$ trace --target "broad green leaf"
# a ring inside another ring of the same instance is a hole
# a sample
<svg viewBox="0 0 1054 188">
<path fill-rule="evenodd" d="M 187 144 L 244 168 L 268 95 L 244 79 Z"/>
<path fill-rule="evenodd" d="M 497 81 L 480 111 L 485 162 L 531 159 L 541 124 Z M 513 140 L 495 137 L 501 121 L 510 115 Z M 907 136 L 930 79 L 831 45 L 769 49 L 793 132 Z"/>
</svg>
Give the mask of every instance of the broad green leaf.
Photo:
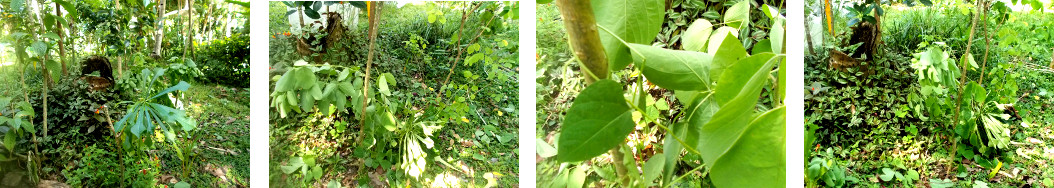
<svg viewBox="0 0 1054 188">
<path fill-rule="evenodd" d="M 879 176 L 882 181 L 891 181 L 893 178 L 895 173 L 896 172 L 888 168 L 883 168 L 882 171 L 884 173 Z"/>
<path fill-rule="evenodd" d="M 710 168 L 715 186 L 726 187 L 783 187 L 785 183 L 784 175 L 785 171 L 785 105 L 753 117 L 745 114 L 751 114 L 771 69 L 778 61 L 773 54 L 764 53 L 747 58 L 729 67 L 729 71 L 737 73 L 723 75 L 717 86 L 713 97 L 720 108 L 702 129 L 696 149 L 701 153 L 705 164 Z M 741 176 L 748 171 L 753 176 Z"/>
<path fill-rule="evenodd" d="M 15 131 L 11 130 L 10 130 L 5 134 L 4 139 L 4 145 L 7 149 L 9 151 L 14 151 L 13 148 L 15 144 L 16 140 Z"/>
<path fill-rule="evenodd" d="M 35 129 L 35 125 L 30 121 L 26 120 L 20 120 L 19 123 L 20 121 L 24 130 L 29 132 L 30 133 L 36 133 Z"/>
<path fill-rule="evenodd" d="M 735 28 L 741 29 L 749 25 L 750 20 L 749 19 L 750 8 L 749 1 L 743 0 L 728 8 L 725 13 L 723 21 L 728 25 Z"/>
<path fill-rule="evenodd" d="M 315 100 L 321 100 L 324 98 L 321 85 L 318 85 L 321 83 L 313 83 L 315 84 L 311 84 L 309 89 L 304 91 L 306 92 Z"/>
<path fill-rule="evenodd" d="M 584 89 L 577 97 L 567 112 L 562 125 L 561 135 L 558 139 L 558 151 L 557 160 L 563 162 L 572 162 L 586 160 L 602 154 L 624 142 L 628 134 L 633 131 L 635 125 L 631 118 L 631 111 L 623 96 L 622 85 L 612 80 L 603 79 L 596 82 Z"/>
<path fill-rule="evenodd" d="M 715 54 L 718 50 L 722 48 L 721 44 L 724 44 L 725 39 L 730 36 L 738 39 L 739 30 L 731 27 L 726 26 L 722 26 L 713 31 L 707 44 L 706 52 L 710 54 Z M 736 43 L 740 43 L 737 39 Z M 745 48 L 743 51 L 746 52 Z"/>
<path fill-rule="evenodd" d="M 378 90 L 385 96 L 390 96 L 392 95 L 390 91 L 388 86 L 387 79 L 383 79 L 383 76 L 382 79 L 378 79 Z"/>
<path fill-rule="evenodd" d="M 300 94 L 301 99 L 299 103 L 300 103 L 300 109 L 304 112 L 310 112 L 314 108 L 315 104 L 316 101 L 312 95 L 310 90 L 306 90 L 301 93 Z"/>
<path fill-rule="evenodd" d="M 765 4 L 763 8 L 763 12 L 766 13 L 764 14 L 770 18 L 775 18 L 773 17 L 781 16 L 778 8 Z"/>
<path fill-rule="evenodd" d="M 24 8 L 24 4 L 25 6 L 24 0 L 11 0 L 10 2 L 10 6 L 13 11 L 14 9 L 14 12 L 19 12 Z"/>
<path fill-rule="evenodd" d="M 665 17 L 665 2 L 662 0 L 592 0 L 593 11 L 598 25 L 610 30 L 614 35 L 600 30 L 599 35 L 606 52 L 610 70 L 620 70 L 626 67 L 632 60 L 630 55 L 630 51 L 618 38 L 624 39 L 626 43 L 646 44 L 650 44 L 656 37 L 661 30 L 663 20 Z"/>
<path fill-rule="evenodd" d="M 705 126 L 710 122 L 713 117 L 719 110 L 717 103 L 712 99 L 712 94 L 706 93 L 708 94 L 701 94 L 693 96 L 688 100 L 682 101 L 686 107 L 684 112 L 688 115 L 686 121 L 684 122 L 686 127 L 683 129 L 684 139 L 685 143 L 690 145 L 686 147 L 698 148 L 701 139 L 705 137 L 702 131 Z M 679 135 L 683 133 L 678 133 Z"/>
<path fill-rule="evenodd" d="M 434 23 L 437 19 L 437 15 L 433 14 L 429 14 L 427 18 L 428 23 Z"/>
<path fill-rule="evenodd" d="M 47 44 L 43 42 L 38 41 L 31 44 L 32 51 L 37 57 L 46 55 L 48 47 L 48 45 Z"/>
<path fill-rule="evenodd" d="M 555 148 L 540 138 L 536 138 L 536 148 L 538 155 L 542 157 L 543 158 L 548 158 L 554 156 L 558 154 L 556 148 Z"/>
<path fill-rule="evenodd" d="M 586 166 L 579 166 L 575 168 L 574 168 L 569 175 L 568 179 L 569 183 L 568 188 L 580 188 L 584 186 L 586 175 L 587 175 Z"/>
<path fill-rule="evenodd" d="M 725 71 L 725 69 L 739 61 L 741 59 L 747 57 L 746 49 L 741 45 L 739 40 L 733 36 L 734 34 L 731 29 L 725 29 L 729 27 L 723 27 L 718 29 L 710 41 L 709 53 L 713 55 L 713 60 L 710 67 L 710 81 L 718 81 L 721 76 Z"/>
<path fill-rule="evenodd" d="M 189 188 L 192 186 L 189 183 L 182 181 L 179 182 L 173 185 L 173 188 Z"/>
<path fill-rule="evenodd" d="M 664 156 L 668 162 L 664 165 L 661 182 L 665 184 L 669 184 L 673 177 L 677 168 L 677 162 L 674 162 L 680 159 L 680 153 L 685 147 L 675 139 L 681 139 L 683 142 L 685 139 L 687 124 L 682 122 L 671 124 L 670 128 L 673 132 L 669 133 L 664 139 L 663 150 L 666 154 Z"/>
<path fill-rule="evenodd" d="M 985 101 L 987 97 L 987 94 L 984 88 L 980 85 L 975 82 L 971 81 L 967 86 L 965 90 L 966 94 L 971 96 L 975 101 L 973 102 L 977 102 L 980 103 Z"/>
<path fill-rule="evenodd" d="M 340 72 L 337 80 L 339 81 L 343 81 L 348 78 L 348 77 L 350 74 L 350 69 L 345 69 Z"/>
<path fill-rule="evenodd" d="M 713 31 L 712 23 L 705 19 L 696 19 L 688 28 L 682 36 L 681 40 L 682 40 L 684 50 L 702 52 L 705 48 L 707 42 L 711 35 Z"/>
<path fill-rule="evenodd" d="M 59 40 L 59 36 L 57 34 L 53 33 L 45 33 L 47 34 L 43 34 L 42 37 L 48 38 L 54 40 Z"/>
<path fill-rule="evenodd" d="M 770 29 L 769 35 L 770 39 L 770 45 L 772 52 L 778 54 L 785 53 L 784 49 L 785 39 L 785 29 L 781 18 L 773 19 L 773 23 Z"/>
<path fill-rule="evenodd" d="M 322 173 L 322 168 L 318 166 L 313 166 L 315 167 L 312 167 L 309 176 L 310 174 L 310 179 L 312 180 L 320 178 L 323 174 Z"/>
<path fill-rule="evenodd" d="M 387 79 L 387 84 L 391 87 L 396 87 L 397 85 L 397 83 L 395 77 L 390 73 L 384 73 L 380 75 L 385 79 Z"/>
<path fill-rule="evenodd" d="M 76 7 L 69 3 L 68 1 L 64 0 L 56 0 L 53 2 L 55 2 L 62 6 L 62 7 L 67 13 L 66 15 L 70 17 L 75 19 L 78 17 L 79 13 L 76 8 Z"/>
<path fill-rule="evenodd" d="M 475 64 L 475 63 L 480 61 L 481 59 L 485 57 L 486 56 L 482 53 L 476 53 L 465 60 L 465 64 L 470 66 Z"/>
<path fill-rule="evenodd" d="M 281 92 L 286 91 L 304 89 L 310 87 L 306 87 L 314 84 L 317 80 L 317 78 L 314 74 L 309 68 L 302 67 L 298 67 L 292 69 L 288 71 L 276 82 L 275 91 Z"/>
<path fill-rule="evenodd" d="M 761 53 L 742 60 L 725 70 L 731 74 L 723 74 L 715 87 L 713 97 L 719 107 L 723 107 L 735 98 L 744 95 L 750 95 L 756 98 L 760 93 L 761 88 L 768 80 L 769 73 L 774 65 L 779 62 L 782 58 L 770 53 Z"/>
<path fill-rule="evenodd" d="M 747 124 L 742 121 L 721 121 L 730 119 L 725 116 L 733 116 L 750 117 L 743 114 L 732 114 L 719 112 L 715 116 L 715 120 L 704 128 L 704 133 L 709 136 L 703 140 L 707 141 L 701 151 L 705 164 L 709 167 L 714 185 L 720 187 L 786 187 L 786 163 L 785 159 L 786 151 L 786 141 L 785 137 L 786 123 L 786 106 L 781 106 L 761 114 Z M 725 108 L 744 108 L 752 110 L 754 105 L 748 106 L 731 106 Z M 740 97 L 745 100 L 757 100 L 756 95 Z M 750 174 L 748 177 L 743 174 Z"/>
<path fill-rule="evenodd" d="M 284 174 L 290 174 L 294 172 L 305 165 L 302 157 L 294 157 L 289 160 L 287 164 L 280 167 Z"/>
<path fill-rule="evenodd" d="M 630 44 L 630 47 L 636 51 L 634 54 L 634 62 L 639 66 L 643 63 L 642 72 L 649 81 L 663 88 L 677 90 L 705 90 L 709 89 L 710 81 L 710 69 L 712 56 L 706 53 L 665 49 L 646 45 L 634 44 Z"/>
<path fill-rule="evenodd" d="M 653 155 L 644 165 L 643 170 L 644 182 L 652 182 L 656 178 L 658 178 L 661 174 L 663 170 L 663 166 L 665 165 L 666 159 L 662 153 Z"/>
<path fill-rule="evenodd" d="M 479 43 L 475 43 L 468 47 L 467 52 L 468 53 L 475 53 L 475 52 L 480 50 L 481 46 Z"/>
<path fill-rule="evenodd" d="M 304 7 L 303 10 L 306 16 L 307 16 L 312 19 L 319 19 L 320 17 L 320 13 L 315 10 L 311 9 L 312 8 Z"/>
<path fill-rule="evenodd" d="M 771 43 L 770 39 L 764 39 L 760 41 L 756 42 L 750 52 L 752 54 L 766 53 L 766 52 L 770 53 L 772 52 Z"/>
<path fill-rule="evenodd" d="M 972 55 L 972 53 L 966 53 L 963 58 L 964 64 L 967 65 L 966 67 L 967 70 L 980 68 Z"/>
</svg>

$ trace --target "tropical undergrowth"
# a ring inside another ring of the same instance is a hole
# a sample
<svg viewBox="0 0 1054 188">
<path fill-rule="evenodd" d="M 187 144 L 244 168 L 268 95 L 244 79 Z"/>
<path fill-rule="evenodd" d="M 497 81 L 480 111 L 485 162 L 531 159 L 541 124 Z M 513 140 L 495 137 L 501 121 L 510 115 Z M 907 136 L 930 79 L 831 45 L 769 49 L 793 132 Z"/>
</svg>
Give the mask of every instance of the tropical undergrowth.
<svg viewBox="0 0 1054 188">
<path fill-rule="evenodd" d="M 272 20 L 279 20 L 270 26 L 271 79 L 270 184 L 298 187 L 455 186 L 505 187 L 515 185 L 518 162 L 516 124 L 518 115 L 516 86 L 517 64 L 517 2 L 444 2 L 412 3 L 399 7 L 394 3 L 380 4 L 378 33 L 374 43 L 372 64 L 367 64 L 370 52 L 369 19 L 366 2 L 313 2 L 287 3 L 271 3 Z M 299 27 L 299 17 L 313 21 L 317 11 L 320 17 L 338 13 L 346 30 L 340 33 L 329 30 L 336 25 L 312 29 L 318 26 Z M 328 44 L 303 42 L 328 37 Z M 301 44 L 312 44 L 310 53 L 296 47 Z"/>
<path fill-rule="evenodd" d="M 784 131 L 785 109 L 783 105 L 784 31 L 785 20 L 780 2 L 727 1 L 723 2 L 676 1 L 670 7 L 662 1 L 594 1 L 590 4 L 571 1 L 539 4 L 537 69 L 538 99 L 538 186 L 561 187 L 578 187 L 598 185 L 630 187 L 681 186 L 784 187 Z M 595 17 L 596 23 L 585 21 L 591 16 Z M 626 11 L 625 7 L 634 7 L 632 13 Z M 559 14 L 589 12 L 593 14 Z"/>
<path fill-rule="evenodd" d="M 1051 41 L 1049 14 L 1036 11 L 1007 11 L 1005 2 L 993 2 L 977 22 L 973 43 L 969 42 L 970 23 L 977 11 L 972 5 L 954 2 L 933 2 L 940 5 L 908 7 L 902 4 L 882 5 L 882 42 L 872 60 L 861 62 L 861 67 L 839 71 L 828 67 L 832 56 L 827 49 L 852 50 L 846 42 L 851 30 L 842 17 L 835 17 L 834 31 L 845 31 L 835 38 L 828 35 L 825 23 L 823 31 L 809 34 L 824 34 L 823 44 L 816 47 L 814 53 L 806 55 L 805 89 L 806 161 L 806 185 L 834 187 L 921 186 L 943 187 L 1032 186 L 1054 186 L 1047 161 L 1054 159 L 1042 152 L 1050 149 L 1050 117 L 1042 107 L 1050 105 L 1049 88 Z"/>
</svg>

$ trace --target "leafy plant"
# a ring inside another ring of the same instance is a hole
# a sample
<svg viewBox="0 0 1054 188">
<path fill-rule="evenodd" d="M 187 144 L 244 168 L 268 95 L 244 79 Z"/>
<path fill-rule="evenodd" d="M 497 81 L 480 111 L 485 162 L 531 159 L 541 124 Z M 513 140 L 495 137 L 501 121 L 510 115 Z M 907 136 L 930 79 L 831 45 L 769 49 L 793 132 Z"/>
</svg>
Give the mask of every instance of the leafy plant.
<svg viewBox="0 0 1054 188">
<path fill-rule="evenodd" d="M 659 173 L 670 176 L 682 149 L 701 156 L 714 184 L 718 186 L 782 186 L 784 169 L 783 152 L 758 156 L 756 152 L 780 150 L 785 146 L 784 133 L 785 108 L 781 103 L 784 91 L 783 79 L 783 17 L 772 13 L 773 27 L 770 31 L 771 40 L 760 42 L 771 44 L 760 48 L 755 46 L 753 55 L 748 53 L 736 35 L 744 24 L 749 4 L 744 0 L 735 4 L 725 15 L 726 26 L 713 30 L 705 25 L 705 20 L 696 22 L 704 23 L 685 36 L 699 36 L 683 41 L 685 46 L 700 50 L 699 46 L 708 46 L 705 52 L 670 50 L 637 43 L 648 43 L 658 31 L 659 19 L 652 20 L 648 9 L 657 5 L 661 9 L 661 2 L 594 2 L 600 38 L 608 55 L 607 67 L 613 70 L 622 70 L 631 61 L 635 70 L 641 73 L 628 95 L 617 81 L 609 80 L 606 73 L 593 68 L 585 75 L 597 80 L 579 93 L 564 118 L 559 135 L 557 160 L 561 162 L 576 162 L 590 159 L 611 150 L 613 155 L 622 155 L 619 146 L 637 124 L 655 123 L 667 131 L 665 153 L 658 153 L 645 163 L 645 173 L 643 179 L 620 172 L 620 179 L 633 179 L 634 185 L 648 186 Z M 650 117 L 642 86 L 644 79 L 659 87 L 676 91 L 677 98 L 685 108 L 685 117 L 668 128 L 656 122 L 657 117 Z M 754 114 L 762 91 L 766 86 L 770 86 L 775 105 L 762 107 L 756 115 L 747 116 L 741 114 Z M 631 14 L 612 10 L 624 10 L 630 4 L 641 7 L 647 15 L 626 18 L 604 15 L 611 14 Z M 756 174 L 749 179 L 742 178 L 744 170 Z M 777 80 L 772 74 L 778 63 L 779 70 Z M 616 159 L 616 169 L 623 164 Z M 637 120 L 634 114 L 645 116 Z M 663 184 L 673 183 L 664 179 Z M 694 38 L 709 38 L 703 41 Z M 572 46 L 583 44 L 573 42 Z M 583 62 L 588 67 L 590 62 Z"/>
<path fill-rule="evenodd" d="M 336 111 L 344 111 L 347 105 L 356 109 L 361 109 L 362 103 L 365 99 L 356 85 L 362 85 L 362 79 L 353 79 L 352 72 L 357 72 L 351 68 L 336 67 L 328 65 L 317 66 L 309 65 L 302 60 L 294 63 L 294 67 L 281 76 L 277 76 L 271 80 L 276 80 L 275 86 L 271 96 L 271 107 L 275 108 L 283 118 L 291 111 L 298 112 L 312 112 L 316 107 L 322 114 L 330 115 Z M 382 88 L 387 90 L 387 83 L 381 83 Z"/>
</svg>

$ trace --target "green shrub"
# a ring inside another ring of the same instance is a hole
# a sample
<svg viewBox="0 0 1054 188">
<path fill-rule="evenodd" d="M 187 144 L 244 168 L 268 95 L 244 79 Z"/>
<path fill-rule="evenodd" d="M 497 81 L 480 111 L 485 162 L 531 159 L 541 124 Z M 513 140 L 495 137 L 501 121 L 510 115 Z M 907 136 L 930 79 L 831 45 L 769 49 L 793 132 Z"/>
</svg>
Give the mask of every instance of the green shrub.
<svg viewBox="0 0 1054 188">
<path fill-rule="evenodd" d="M 198 48 L 199 52 L 197 58 L 201 64 L 200 67 L 205 76 L 204 80 L 208 82 L 243 88 L 247 88 L 249 83 L 248 81 L 249 75 L 249 36 L 241 34 L 233 34 L 232 36 L 219 40 L 213 41 Z"/>
<path fill-rule="evenodd" d="M 120 186 L 135 187 L 154 187 L 158 175 L 160 170 L 160 162 L 157 158 L 145 157 L 118 156 L 118 154 L 110 151 L 116 149 L 104 144 L 102 149 L 99 145 L 94 144 L 84 148 L 74 165 L 68 165 L 61 171 L 61 175 L 66 179 L 66 183 L 74 187 L 94 186 L 103 187 L 116 187 Z M 123 172 L 119 169 L 128 169 Z M 125 184 L 129 182 L 132 184 Z"/>
</svg>

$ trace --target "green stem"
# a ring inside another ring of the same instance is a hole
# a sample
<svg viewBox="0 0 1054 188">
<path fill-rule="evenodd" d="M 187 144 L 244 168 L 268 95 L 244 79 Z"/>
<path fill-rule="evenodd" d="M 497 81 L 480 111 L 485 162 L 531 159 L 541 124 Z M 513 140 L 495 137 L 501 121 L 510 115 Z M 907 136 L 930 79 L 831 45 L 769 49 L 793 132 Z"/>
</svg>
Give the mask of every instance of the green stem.
<svg viewBox="0 0 1054 188">
<path fill-rule="evenodd" d="M 690 175 L 694 172 L 699 170 L 705 167 L 706 165 L 704 164 L 702 165 L 700 165 L 692 170 L 685 173 L 664 186 L 664 188 L 667 188 L 674 183 Z M 709 169 L 703 172 L 703 174 L 699 177 L 705 177 L 708 175 L 709 171 Z"/>
</svg>

